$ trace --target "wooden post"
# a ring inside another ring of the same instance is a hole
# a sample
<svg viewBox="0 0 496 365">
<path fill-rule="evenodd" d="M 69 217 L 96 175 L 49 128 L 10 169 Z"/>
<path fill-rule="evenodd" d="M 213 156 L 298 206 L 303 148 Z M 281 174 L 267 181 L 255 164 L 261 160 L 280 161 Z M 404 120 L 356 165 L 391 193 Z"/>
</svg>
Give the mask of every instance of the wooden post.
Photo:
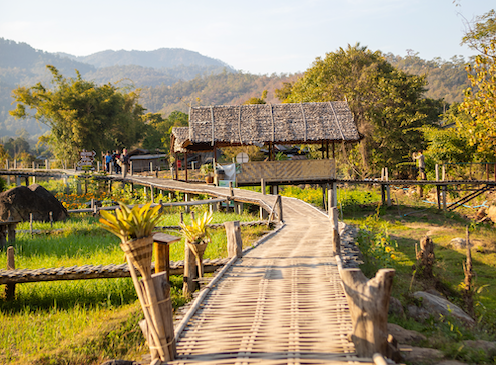
<svg viewBox="0 0 496 365">
<path fill-rule="evenodd" d="M 465 304 L 465 308 L 468 314 L 473 317 L 474 315 L 473 296 L 472 283 L 472 279 L 474 275 L 472 268 L 471 246 L 469 232 L 469 225 L 466 228 L 466 264 L 463 264 L 464 274 L 465 272 L 464 287 L 464 291 L 463 295 Z"/>
<path fill-rule="evenodd" d="M 7 158 L 6 160 L 6 164 L 5 167 L 6 165 L 6 170 L 9 170 L 10 168 L 9 164 L 9 160 Z"/>
<path fill-rule="evenodd" d="M 5 228 L 6 227 L 0 226 L 0 250 L 4 250 L 3 249 L 7 243 L 7 239 L 6 234 L 7 236 L 7 232 Z"/>
<path fill-rule="evenodd" d="M 268 213 L 264 208 L 260 206 L 260 219 L 262 220 L 266 220 L 268 217 Z"/>
<path fill-rule="evenodd" d="M 339 230 L 338 215 L 338 211 L 337 207 L 332 207 L 329 211 L 329 215 L 331 230 L 331 239 L 334 255 L 339 255 L 341 254 L 340 245 L 341 245 L 340 240 Z"/>
<path fill-rule="evenodd" d="M 78 179 L 76 179 L 77 187 L 77 195 L 81 195 L 82 193 L 81 185 L 81 181 Z"/>
<path fill-rule="evenodd" d="M 33 213 L 31 213 L 29 214 L 30 220 L 30 233 L 32 237 L 33 234 Z"/>
<path fill-rule="evenodd" d="M 436 185 L 436 193 L 438 209 L 441 209 L 441 187 L 440 185 Z"/>
<path fill-rule="evenodd" d="M 424 236 L 420 241 L 420 251 L 416 253 L 417 265 L 417 271 L 419 276 L 428 279 L 433 279 L 433 267 L 435 262 L 434 245 L 433 240 L 428 236 Z"/>
<path fill-rule="evenodd" d="M 386 200 L 385 185 L 383 184 L 381 184 L 381 205 L 383 205 L 384 207 Z"/>
<path fill-rule="evenodd" d="M 446 211 L 447 207 L 447 185 L 443 185 L 442 188 L 442 192 L 443 206 L 443 210 Z"/>
<path fill-rule="evenodd" d="M 261 181 L 261 186 L 262 194 L 265 195 L 266 193 L 266 184 L 265 179 L 262 178 Z"/>
<path fill-rule="evenodd" d="M 435 175 L 436 181 L 439 181 L 439 166 L 437 163 L 435 166 Z"/>
<path fill-rule="evenodd" d="M 392 205 L 391 201 L 390 186 L 391 185 L 387 184 L 386 187 L 387 205 L 390 206 Z M 385 177 L 386 181 L 390 181 L 389 180 L 388 168 L 386 166 L 385 171 Z"/>
<path fill-rule="evenodd" d="M 241 229 L 239 221 L 232 221 L 230 222 L 225 222 L 224 225 L 226 230 L 227 242 L 227 249 L 229 258 L 237 256 L 238 258 L 242 256 L 242 246 Z"/>
<path fill-rule="evenodd" d="M 151 202 L 154 203 L 154 191 L 155 189 L 152 185 L 150 188 Z"/>
<path fill-rule="evenodd" d="M 7 250 L 7 270 L 15 270 L 15 253 L 14 248 L 13 246 L 9 246 Z M 7 284 L 5 288 L 5 293 L 7 301 L 8 300 L 13 300 L 15 296 L 15 284 Z"/>
<path fill-rule="evenodd" d="M 16 175 L 16 186 L 20 186 L 21 184 L 21 177 L 18 175 Z"/>
<path fill-rule="evenodd" d="M 187 158 L 188 154 L 186 151 L 184 154 L 184 162 L 185 178 L 185 182 L 188 182 L 188 173 Z"/>
<path fill-rule="evenodd" d="M 277 210 L 278 220 L 279 222 L 283 222 L 284 220 L 283 215 L 282 198 L 279 194 L 276 201 Z"/>
<path fill-rule="evenodd" d="M 170 295 L 170 285 L 166 273 L 152 274 L 152 278 L 156 293 L 157 301 L 159 307 L 159 311 L 161 314 L 163 326 L 169 354 L 171 361 L 177 356 L 174 333 L 173 316 L 173 310 Z"/>
<path fill-rule="evenodd" d="M 195 289 L 193 280 L 196 278 L 196 259 L 194 254 L 189 248 L 185 241 L 185 256 L 184 261 L 183 284 L 183 295 L 187 298 L 191 298 L 191 294 L 193 293 Z"/>
<path fill-rule="evenodd" d="M 190 194 L 186 193 L 184 195 L 184 200 L 185 202 L 189 202 L 191 199 Z M 190 212 L 190 207 L 186 205 L 185 208 L 185 212 L 188 213 Z"/>
<path fill-rule="evenodd" d="M 233 197 L 234 197 L 233 184 L 233 182 L 231 181 L 229 181 L 229 186 L 230 196 Z"/>
<path fill-rule="evenodd" d="M 25 185 L 28 186 L 29 186 L 29 177 L 27 176 L 25 176 Z"/>
<path fill-rule="evenodd" d="M 49 213 L 49 219 L 51 227 L 52 229 L 53 227 L 53 213 L 51 210 Z"/>
<path fill-rule="evenodd" d="M 442 166 L 442 181 L 445 181 L 446 179 L 446 169 L 444 163 Z"/>
<path fill-rule="evenodd" d="M 359 357 L 372 357 L 376 352 L 388 357 L 390 352 L 388 340 L 387 320 L 389 303 L 395 271 L 394 269 L 380 269 L 372 280 L 367 279 L 360 269 L 342 269 L 340 273 L 346 293 L 353 325 L 353 332 L 351 335 L 351 339 L 355 345 L 356 352 Z"/>
</svg>

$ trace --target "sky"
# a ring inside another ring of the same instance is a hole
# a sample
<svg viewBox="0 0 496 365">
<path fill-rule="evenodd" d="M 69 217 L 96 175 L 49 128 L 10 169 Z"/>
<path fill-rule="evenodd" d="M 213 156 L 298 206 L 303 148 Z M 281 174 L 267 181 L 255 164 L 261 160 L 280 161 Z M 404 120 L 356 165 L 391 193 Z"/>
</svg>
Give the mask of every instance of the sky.
<svg viewBox="0 0 496 365">
<path fill-rule="evenodd" d="M 256 74 L 293 73 L 305 71 L 317 57 L 325 57 L 326 53 L 358 43 L 372 50 L 404 56 L 412 49 L 419 57 L 429 60 L 438 57 L 447 61 L 454 56 L 468 57 L 474 54 L 468 47 L 459 45 L 466 28 L 465 23 L 496 7 L 496 2 L 487 0 L 253 0 L 247 1 L 225 0 L 87 0 L 83 1 L 65 0 L 0 0 L 0 37 L 18 42 L 24 42 L 37 49 L 49 52 L 63 52 L 79 56 L 83 56 L 105 50 L 136 50 L 147 51 L 163 48 L 182 48 L 221 60 L 236 69 Z"/>
</svg>

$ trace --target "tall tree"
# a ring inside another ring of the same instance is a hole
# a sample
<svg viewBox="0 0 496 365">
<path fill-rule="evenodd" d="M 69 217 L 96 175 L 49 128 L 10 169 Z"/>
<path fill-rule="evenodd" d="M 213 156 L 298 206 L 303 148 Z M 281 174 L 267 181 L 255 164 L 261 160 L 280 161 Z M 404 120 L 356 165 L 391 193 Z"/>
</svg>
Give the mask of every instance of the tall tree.
<svg viewBox="0 0 496 365">
<path fill-rule="evenodd" d="M 460 104 L 460 109 L 470 115 L 472 120 L 461 120 L 461 128 L 469 133 L 471 145 L 477 146 L 477 152 L 490 156 L 494 159 L 494 155 L 496 148 L 496 13 L 492 10 L 481 17 L 477 17 L 478 21 L 467 33 L 463 39 L 463 42 L 468 43 L 472 48 L 477 49 L 480 53 L 475 59 L 474 65 L 468 64 L 467 66 L 468 76 L 471 83 L 472 87 L 465 90 L 465 100 Z"/>
<path fill-rule="evenodd" d="M 13 91 L 13 96 L 17 104 L 15 109 L 9 113 L 18 118 L 33 117 L 52 128 L 47 140 L 56 157 L 74 162 L 82 149 L 95 150 L 98 154 L 102 151 L 113 149 L 133 146 L 141 139 L 144 127 L 141 117 L 144 109 L 138 102 L 139 93 L 131 92 L 127 94 L 122 93 L 114 86 L 110 84 L 98 86 L 93 82 L 83 80 L 77 71 L 77 78 L 65 79 L 54 66 L 46 65 L 52 74 L 52 90 L 39 83 L 31 87 L 19 87 Z M 33 116 L 28 113 L 27 108 L 33 111 Z"/>
<path fill-rule="evenodd" d="M 365 136 L 360 146 L 361 165 L 363 172 L 372 171 L 384 166 L 392 167 L 410 157 L 412 152 L 423 148 L 424 142 L 422 134 L 417 128 L 436 121 L 441 109 L 441 102 L 422 98 L 426 84 L 425 77 L 407 74 L 394 68 L 379 51 L 373 52 L 358 44 L 332 53 L 327 53 L 325 59 L 317 58 L 311 67 L 293 85 L 285 84 L 283 89 L 276 94 L 285 97 L 284 102 L 318 102 L 347 100 L 360 133 Z"/>
</svg>

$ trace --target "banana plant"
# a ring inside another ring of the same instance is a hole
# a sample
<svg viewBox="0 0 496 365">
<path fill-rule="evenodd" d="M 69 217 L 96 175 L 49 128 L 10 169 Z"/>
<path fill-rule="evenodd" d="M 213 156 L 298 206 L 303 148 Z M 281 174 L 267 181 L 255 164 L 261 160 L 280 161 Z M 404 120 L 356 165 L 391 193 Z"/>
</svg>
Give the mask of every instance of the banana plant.
<svg viewBox="0 0 496 365">
<path fill-rule="evenodd" d="M 151 235 L 155 226 L 161 215 L 160 210 L 161 206 L 159 205 L 152 208 L 150 202 L 140 207 L 137 205 L 131 209 L 119 201 L 120 208 L 115 209 L 115 214 L 105 211 L 100 211 L 101 217 L 99 220 L 100 226 L 120 238 L 123 243 L 135 239 L 146 237 Z"/>
</svg>

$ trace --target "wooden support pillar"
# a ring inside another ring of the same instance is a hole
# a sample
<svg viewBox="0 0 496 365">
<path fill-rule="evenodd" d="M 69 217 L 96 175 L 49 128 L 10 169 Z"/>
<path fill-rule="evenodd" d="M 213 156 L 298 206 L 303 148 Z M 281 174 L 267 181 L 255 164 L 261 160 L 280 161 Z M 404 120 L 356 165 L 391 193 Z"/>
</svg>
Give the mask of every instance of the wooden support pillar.
<svg viewBox="0 0 496 365">
<path fill-rule="evenodd" d="M 186 193 L 184 195 L 184 201 L 187 202 L 191 201 L 191 197 L 190 194 Z M 185 208 L 185 212 L 188 213 L 190 212 L 190 207 L 186 205 Z"/>
<path fill-rule="evenodd" d="M 341 269 L 340 273 L 346 293 L 352 319 L 353 327 L 353 332 L 351 335 L 351 339 L 355 345 L 356 352 L 359 357 L 371 357 L 377 353 L 390 357 L 391 352 L 388 340 L 387 322 L 389 303 L 395 271 L 394 269 L 380 269 L 372 280 L 367 279 L 360 269 Z"/>
<path fill-rule="evenodd" d="M 15 270 L 15 251 L 13 246 L 9 246 L 7 250 L 7 270 Z M 15 297 L 15 284 L 7 284 L 5 288 L 5 295 L 7 300 L 13 300 Z"/>
<path fill-rule="evenodd" d="M 335 159 L 335 143 L 333 140 L 332 145 L 332 158 Z"/>
<path fill-rule="evenodd" d="M 329 159 L 329 143 L 330 142 L 326 141 L 326 158 Z"/>
<path fill-rule="evenodd" d="M 329 208 L 338 206 L 337 205 L 337 186 L 336 182 L 332 182 L 329 186 L 328 197 L 328 206 Z"/>
<path fill-rule="evenodd" d="M 16 186 L 20 186 L 21 184 L 21 177 L 18 175 L 16 175 Z"/>
<path fill-rule="evenodd" d="M 442 188 L 442 196 L 443 206 L 443 210 L 446 211 L 447 207 L 447 185 L 443 185 Z"/>
<path fill-rule="evenodd" d="M 25 185 L 28 186 L 29 186 L 29 177 L 27 176 L 25 176 Z"/>
<path fill-rule="evenodd" d="M 266 220 L 268 217 L 268 212 L 262 207 L 260 207 L 260 219 L 262 220 Z"/>
<path fill-rule="evenodd" d="M 242 256 L 242 246 L 241 229 L 239 221 L 233 221 L 229 222 L 225 222 L 224 225 L 226 230 L 227 242 L 227 249 L 229 258 L 234 257 L 238 257 L 238 258 Z"/>
<path fill-rule="evenodd" d="M 341 251 L 340 247 L 341 245 L 340 241 L 339 228 L 338 215 L 338 211 L 337 207 L 331 207 L 329 210 L 329 217 L 331 229 L 331 239 L 333 251 L 334 255 L 340 255 Z"/>
<path fill-rule="evenodd" d="M 7 232 L 6 227 L 0 226 L 0 250 L 3 250 L 7 243 Z"/>
<path fill-rule="evenodd" d="M 188 182 L 188 173 L 187 158 L 188 154 L 186 151 L 184 154 L 184 163 L 185 177 L 185 181 Z"/>
<path fill-rule="evenodd" d="M 381 205 L 383 205 L 384 207 L 386 199 L 385 186 L 384 184 L 379 185 L 381 186 Z"/>
<path fill-rule="evenodd" d="M 175 158 L 174 164 L 175 166 L 175 180 L 178 180 L 178 156 L 177 152 L 174 154 Z"/>
<path fill-rule="evenodd" d="M 193 280 L 196 278 L 196 259 L 194 254 L 189 248 L 185 241 L 185 256 L 184 261 L 183 284 L 183 295 L 187 298 L 191 298 L 191 294 L 195 291 L 195 284 Z"/>
<path fill-rule="evenodd" d="M 261 190 L 263 195 L 267 194 L 266 193 L 266 184 L 265 179 L 262 178 L 261 181 Z"/>
<path fill-rule="evenodd" d="M 440 185 L 436 185 L 436 194 L 438 209 L 441 209 L 441 187 Z"/>
</svg>

